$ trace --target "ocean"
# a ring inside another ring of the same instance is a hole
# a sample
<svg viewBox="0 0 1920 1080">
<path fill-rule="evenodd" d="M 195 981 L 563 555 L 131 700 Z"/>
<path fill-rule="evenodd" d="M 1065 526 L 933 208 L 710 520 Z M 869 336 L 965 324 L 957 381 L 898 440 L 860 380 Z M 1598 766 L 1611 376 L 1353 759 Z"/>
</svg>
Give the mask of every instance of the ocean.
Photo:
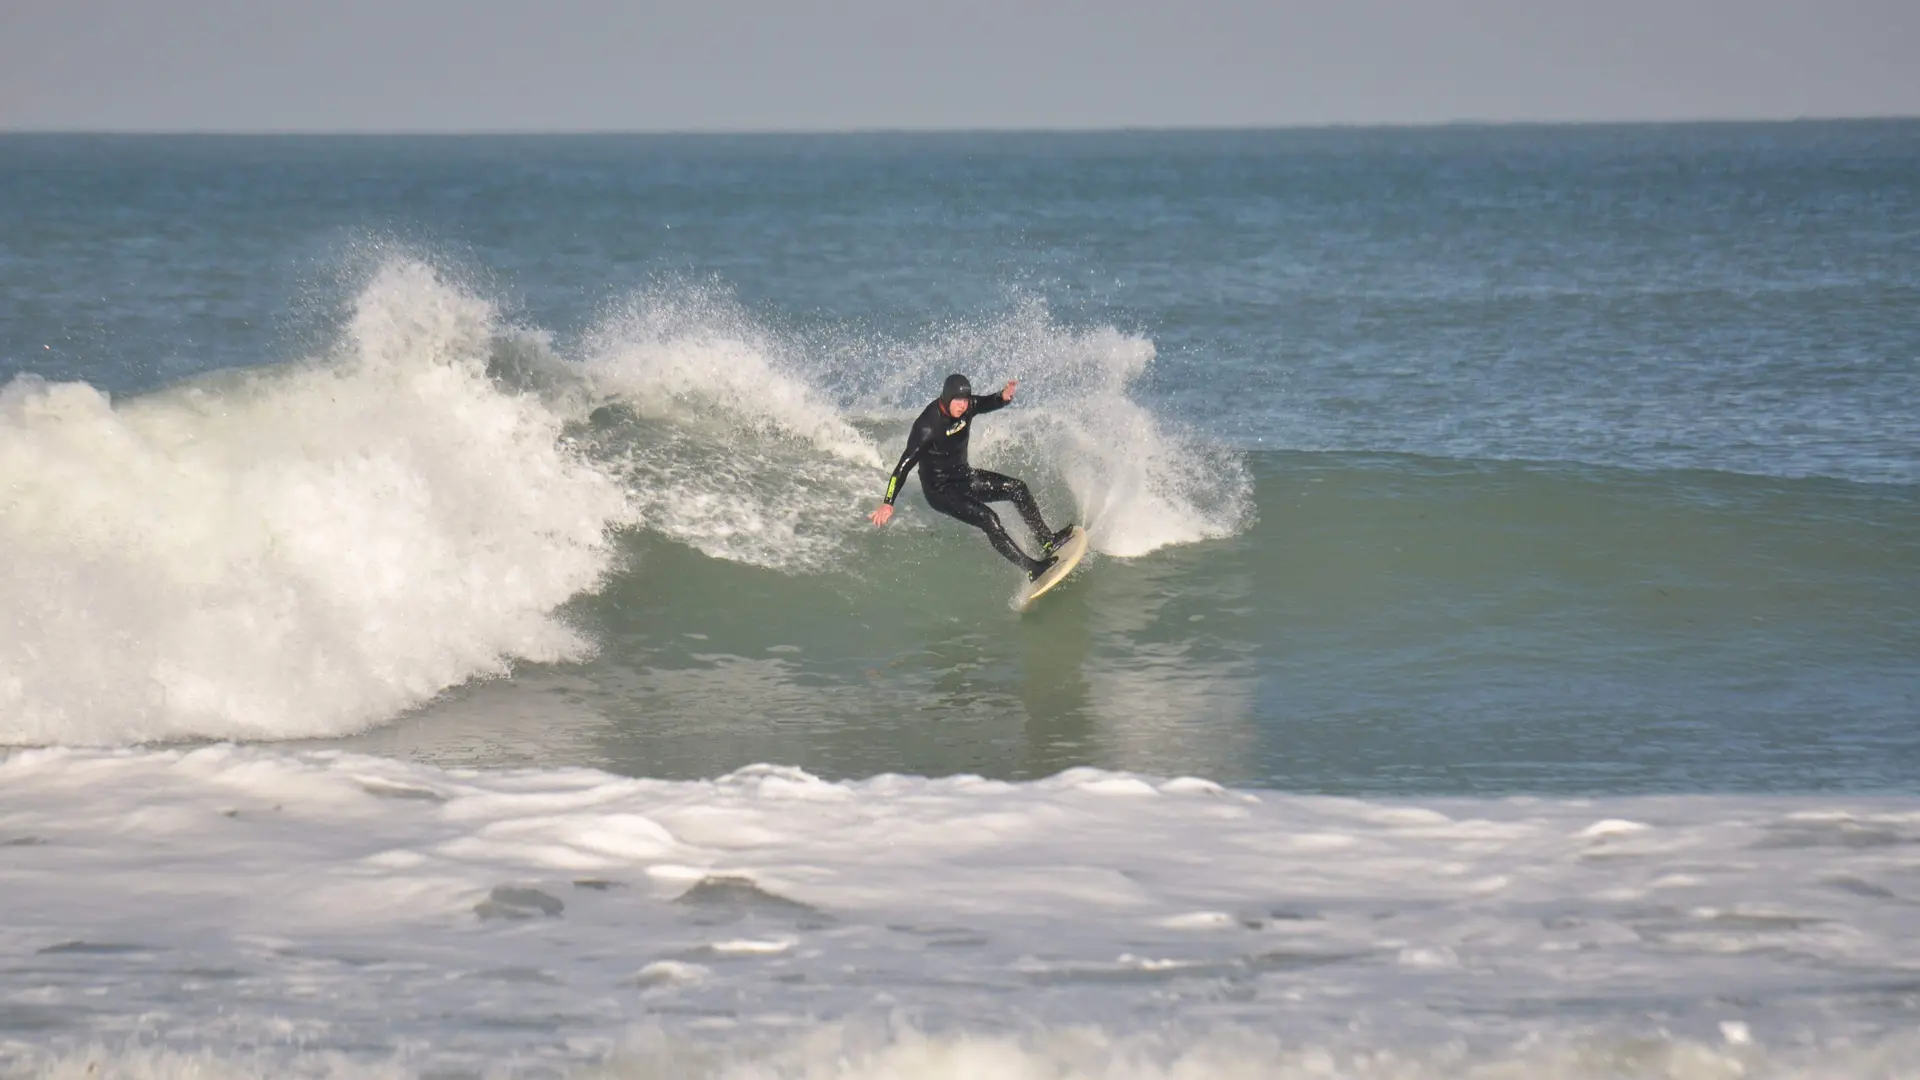
<svg viewBox="0 0 1920 1080">
<path fill-rule="evenodd" d="M 479 137 L 0 136 L 0 1076 L 434 1078 L 1570 1078 L 1906 1077 L 1920 1066 L 1920 121 L 1181 132 Z M 869 524 L 910 421 L 955 370 L 984 392 L 1018 378 L 1014 403 L 974 424 L 974 464 L 1026 478 L 1052 525 L 1084 524 L 1092 553 L 1068 582 L 1022 613 L 1017 571 L 908 484 L 886 529 Z"/>
</svg>

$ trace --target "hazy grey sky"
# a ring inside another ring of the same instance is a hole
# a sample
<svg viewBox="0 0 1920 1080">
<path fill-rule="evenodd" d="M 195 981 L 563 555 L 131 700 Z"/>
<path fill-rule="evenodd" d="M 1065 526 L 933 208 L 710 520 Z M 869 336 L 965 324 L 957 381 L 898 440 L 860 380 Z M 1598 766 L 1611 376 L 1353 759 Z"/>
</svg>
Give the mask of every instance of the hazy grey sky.
<svg viewBox="0 0 1920 1080">
<path fill-rule="evenodd" d="M 768 130 L 872 128 L 1008 128 L 1920 115 L 1920 0 L 1182 0 L 838 0 L 694 0 L 673 4 L 587 0 L 0 0 L 0 129 L 329 131 Z"/>
</svg>

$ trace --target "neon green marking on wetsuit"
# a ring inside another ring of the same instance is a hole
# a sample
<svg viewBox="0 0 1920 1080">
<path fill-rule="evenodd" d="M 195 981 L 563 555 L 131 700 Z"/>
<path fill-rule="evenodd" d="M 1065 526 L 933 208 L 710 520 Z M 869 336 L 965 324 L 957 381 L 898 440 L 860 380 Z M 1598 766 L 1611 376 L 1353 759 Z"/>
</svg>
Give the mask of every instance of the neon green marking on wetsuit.
<svg viewBox="0 0 1920 1080">
<path fill-rule="evenodd" d="M 890 502 L 895 496 L 899 481 L 897 476 L 890 477 L 885 499 Z"/>
</svg>

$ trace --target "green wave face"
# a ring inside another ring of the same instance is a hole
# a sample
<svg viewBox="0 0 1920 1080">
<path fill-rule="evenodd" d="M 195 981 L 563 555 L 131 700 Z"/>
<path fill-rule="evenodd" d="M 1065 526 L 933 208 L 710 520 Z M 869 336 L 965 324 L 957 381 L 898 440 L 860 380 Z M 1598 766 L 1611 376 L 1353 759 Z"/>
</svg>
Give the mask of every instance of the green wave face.
<svg viewBox="0 0 1920 1080">
<path fill-rule="evenodd" d="M 1241 532 L 1128 558 L 1092 554 L 1078 575 L 1023 617 L 1008 609 L 1020 581 L 975 532 L 930 512 L 910 490 L 895 525 L 873 531 L 851 506 L 822 565 L 763 567 L 711 556 L 653 529 L 626 535 L 622 572 L 567 613 L 602 649 L 588 664 L 523 669 L 514 684 L 479 684 L 370 739 L 439 758 L 549 760 L 555 755 L 644 775 L 706 776 L 742 760 L 787 760 L 827 775 L 972 772 L 1020 779 L 1083 764 L 1339 793 L 1885 788 L 1920 768 L 1900 743 L 1920 681 L 1920 516 L 1914 489 L 1819 480 L 1340 454 L 1258 453 L 1247 458 L 1256 513 Z M 513 713 L 563 703 L 544 735 L 491 744 L 473 733 Z M 1034 471 L 1042 502 L 1067 497 L 1058 472 Z"/>
</svg>

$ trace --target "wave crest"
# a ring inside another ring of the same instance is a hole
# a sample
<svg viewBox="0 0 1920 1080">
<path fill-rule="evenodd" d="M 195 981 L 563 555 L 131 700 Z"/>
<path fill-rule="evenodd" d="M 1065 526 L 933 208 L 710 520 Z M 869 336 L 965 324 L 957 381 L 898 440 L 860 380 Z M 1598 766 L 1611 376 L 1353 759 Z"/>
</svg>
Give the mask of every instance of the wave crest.
<svg viewBox="0 0 1920 1080">
<path fill-rule="evenodd" d="M 11 554 L 0 574 L 0 603 L 15 625 L 0 642 L 0 743 L 112 744 L 198 737 L 289 738 L 337 735 L 364 728 L 473 677 L 504 673 L 511 659 L 558 660 L 583 657 L 590 645 L 553 613 L 570 596 L 593 587 L 612 564 L 607 529 L 631 516 L 622 488 L 567 447 L 562 416 L 531 395 L 505 393 L 486 376 L 490 345 L 503 334 L 495 308 L 416 261 L 386 264 L 360 294 L 340 352 L 311 362 L 214 377 L 115 406 L 94 387 L 19 377 L 0 393 L 0 474 L 11 478 L 0 499 L 0 542 Z"/>
</svg>

